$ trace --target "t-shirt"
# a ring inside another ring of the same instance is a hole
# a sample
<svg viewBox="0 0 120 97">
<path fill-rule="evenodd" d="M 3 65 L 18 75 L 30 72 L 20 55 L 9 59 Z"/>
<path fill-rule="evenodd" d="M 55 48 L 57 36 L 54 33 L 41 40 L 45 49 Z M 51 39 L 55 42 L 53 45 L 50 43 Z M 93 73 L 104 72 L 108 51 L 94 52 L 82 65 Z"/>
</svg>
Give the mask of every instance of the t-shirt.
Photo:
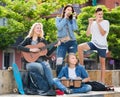
<svg viewBox="0 0 120 97">
<path fill-rule="evenodd" d="M 75 72 L 75 68 L 68 68 L 68 72 L 70 80 L 71 79 L 75 79 L 77 77 Z"/>
<path fill-rule="evenodd" d="M 100 31 L 99 30 L 98 25 L 96 21 L 92 21 L 94 22 L 91 24 L 91 29 L 90 29 L 92 36 L 91 42 L 97 47 L 101 49 L 107 49 L 108 47 L 107 41 L 107 37 L 109 32 L 109 21 L 108 20 L 104 20 L 100 22 L 101 27 L 106 31 L 106 34 L 105 35 L 101 35 Z"/>
</svg>

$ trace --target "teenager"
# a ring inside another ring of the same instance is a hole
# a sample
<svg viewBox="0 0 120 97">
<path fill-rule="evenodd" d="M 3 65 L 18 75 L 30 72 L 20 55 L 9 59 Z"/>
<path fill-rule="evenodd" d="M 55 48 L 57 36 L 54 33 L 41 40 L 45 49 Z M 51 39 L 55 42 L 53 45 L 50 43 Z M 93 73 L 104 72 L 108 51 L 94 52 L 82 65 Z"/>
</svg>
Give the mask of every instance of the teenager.
<svg viewBox="0 0 120 97">
<path fill-rule="evenodd" d="M 42 43 L 40 46 L 46 46 L 47 45 L 47 41 L 44 38 L 43 26 L 42 23 L 34 23 L 31 28 L 28 34 L 22 42 L 18 45 L 18 49 L 24 52 L 32 53 L 32 54 L 36 53 L 40 53 L 43 52 L 44 54 L 45 55 L 39 56 L 37 60 L 34 61 L 36 62 L 30 62 L 26 61 L 26 63 L 25 63 L 27 71 L 30 72 L 36 73 L 39 76 L 40 75 L 48 82 L 50 89 L 53 85 L 53 77 L 52 72 L 50 66 L 50 65 L 47 61 L 47 57 L 46 57 L 49 51 L 49 49 L 47 49 L 48 51 L 44 53 L 44 50 L 40 49 L 40 48 L 35 46 L 36 45 L 40 43 Z M 42 87 L 46 88 L 47 91 L 48 87 L 44 87 L 44 83 L 42 86 L 35 86 L 39 89 L 40 88 L 44 88 Z M 34 46 L 36 47 L 29 48 L 31 47 L 27 47 L 28 45 Z M 40 79 L 35 79 L 38 80 Z M 45 45 L 43 45 L 42 44 L 43 44 Z"/>
<path fill-rule="evenodd" d="M 80 62 L 80 64 L 84 65 L 84 61 L 83 52 L 85 50 L 97 50 L 98 54 L 99 54 L 99 58 L 101 66 L 101 82 L 103 82 L 104 84 L 105 78 L 105 65 L 106 51 L 108 48 L 107 42 L 107 38 L 109 31 L 109 22 L 108 20 L 104 20 L 103 15 L 104 15 L 103 12 L 102 8 L 97 8 L 95 11 L 95 18 L 89 18 L 89 23 L 86 33 L 87 36 L 90 36 L 91 33 L 92 36 L 91 41 L 86 43 L 79 44 L 78 47 L 78 54 Z"/>
<path fill-rule="evenodd" d="M 73 53 L 69 53 L 66 58 L 66 64 L 62 69 L 57 78 L 54 78 L 54 82 L 56 86 L 56 87 L 62 91 L 67 94 L 76 93 L 85 93 L 91 91 L 91 89 L 92 89 L 90 85 L 84 83 L 91 81 L 90 80 L 90 79 L 87 72 L 83 66 L 79 64 L 78 60 L 75 54 Z M 73 86 L 68 88 L 64 85 L 61 83 L 60 79 L 64 79 L 62 78 L 67 79 L 73 79 L 71 80 L 78 79 L 82 79 L 82 83 L 80 87 L 77 87 L 77 88 Z"/>
<path fill-rule="evenodd" d="M 61 42 L 57 49 L 57 56 L 56 65 L 57 69 L 56 72 L 57 70 L 57 75 L 58 75 L 60 71 L 63 66 L 63 61 L 66 55 L 66 53 L 76 53 L 77 51 L 77 43 L 76 38 L 74 34 L 74 31 L 77 30 L 78 27 L 76 21 L 76 14 L 74 10 L 72 5 L 66 5 L 63 9 L 61 17 L 56 17 L 56 25 L 58 32 L 57 30 L 57 34 L 58 40 L 59 40 L 64 38 L 65 40 L 63 43 L 61 40 Z"/>
</svg>

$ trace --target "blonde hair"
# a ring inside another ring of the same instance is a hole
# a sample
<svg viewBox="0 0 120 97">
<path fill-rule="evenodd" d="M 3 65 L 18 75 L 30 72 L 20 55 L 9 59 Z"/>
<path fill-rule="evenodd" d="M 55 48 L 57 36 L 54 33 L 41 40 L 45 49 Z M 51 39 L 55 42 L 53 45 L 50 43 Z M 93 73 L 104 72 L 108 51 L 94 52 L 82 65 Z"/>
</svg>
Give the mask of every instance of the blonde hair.
<svg viewBox="0 0 120 97">
<path fill-rule="evenodd" d="M 42 23 L 34 23 L 31 28 L 27 36 L 26 35 L 26 39 L 28 37 L 32 37 L 34 33 L 34 29 L 36 25 L 40 25 L 41 27 L 41 32 L 38 37 L 43 38 L 44 38 L 43 25 Z"/>
</svg>

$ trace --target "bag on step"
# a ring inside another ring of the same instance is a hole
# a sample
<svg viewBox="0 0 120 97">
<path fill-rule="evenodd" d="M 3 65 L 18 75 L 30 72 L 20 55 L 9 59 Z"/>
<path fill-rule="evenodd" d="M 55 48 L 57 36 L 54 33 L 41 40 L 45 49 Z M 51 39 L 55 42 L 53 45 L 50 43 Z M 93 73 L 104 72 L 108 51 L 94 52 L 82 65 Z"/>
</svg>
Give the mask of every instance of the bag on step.
<svg viewBox="0 0 120 97">
<path fill-rule="evenodd" d="M 86 82 L 86 84 L 88 84 L 92 86 L 92 91 L 106 91 L 107 90 L 106 86 L 102 83 L 97 81 L 89 81 L 91 82 Z"/>
</svg>

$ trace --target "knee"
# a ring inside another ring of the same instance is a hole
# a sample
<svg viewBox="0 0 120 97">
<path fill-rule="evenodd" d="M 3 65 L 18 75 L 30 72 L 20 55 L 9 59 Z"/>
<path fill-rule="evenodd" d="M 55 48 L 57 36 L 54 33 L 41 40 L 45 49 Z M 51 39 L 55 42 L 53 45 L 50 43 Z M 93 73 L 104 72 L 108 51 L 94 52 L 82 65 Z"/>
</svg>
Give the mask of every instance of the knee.
<svg viewBox="0 0 120 97">
<path fill-rule="evenodd" d="M 87 85 L 86 93 L 87 92 L 88 92 L 92 90 L 92 86 L 91 85 Z"/>
<path fill-rule="evenodd" d="M 56 84 L 60 82 L 61 81 L 57 78 L 53 78 L 53 83 Z"/>
<path fill-rule="evenodd" d="M 57 78 L 53 78 L 53 81 L 59 81 L 59 79 Z"/>
<path fill-rule="evenodd" d="M 58 65 L 62 65 L 63 62 L 63 58 L 62 57 L 58 57 L 56 61 L 57 66 Z"/>
<path fill-rule="evenodd" d="M 77 48 L 79 50 L 77 51 L 82 51 L 83 49 L 83 48 L 82 44 L 79 44 Z"/>
</svg>

